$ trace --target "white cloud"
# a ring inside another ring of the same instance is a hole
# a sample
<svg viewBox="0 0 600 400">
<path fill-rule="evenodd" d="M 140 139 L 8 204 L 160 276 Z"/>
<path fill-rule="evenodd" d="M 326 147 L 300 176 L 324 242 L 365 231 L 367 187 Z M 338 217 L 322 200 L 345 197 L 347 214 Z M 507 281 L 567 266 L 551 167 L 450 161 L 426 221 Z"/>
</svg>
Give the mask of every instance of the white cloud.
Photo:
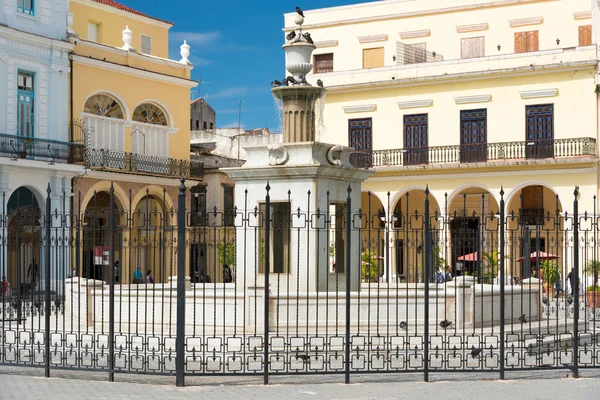
<svg viewBox="0 0 600 400">
<path fill-rule="evenodd" d="M 248 87 L 242 86 L 238 86 L 240 87 L 226 88 L 221 90 L 213 94 L 209 93 L 208 95 L 210 99 L 223 98 L 239 96 L 243 95 L 248 93 L 249 90 Z"/>
<path fill-rule="evenodd" d="M 185 40 L 190 44 L 205 47 L 213 46 L 215 44 L 221 39 L 222 35 L 221 31 L 211 31 L 209 32 L 174 32 L 170 33 L 170 40 L 181 42 Z"/>
</svg>

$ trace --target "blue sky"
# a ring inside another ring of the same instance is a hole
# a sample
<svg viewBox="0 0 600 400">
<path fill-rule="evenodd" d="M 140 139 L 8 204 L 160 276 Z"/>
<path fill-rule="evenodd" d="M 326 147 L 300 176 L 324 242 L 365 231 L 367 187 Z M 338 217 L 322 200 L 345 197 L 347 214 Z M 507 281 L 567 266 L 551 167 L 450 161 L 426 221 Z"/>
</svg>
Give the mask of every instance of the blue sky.
<svg viewBox="0 0 600 400">
<path fill-rule="evenodd" d="M 285 1 L 277 0 L 264 0 L 252 1 L 230 0 L 118 0 L 123 4 L 153 16 L 168 20 L 176 25 L 170 29 L 170 58 L 180 60 L 179 47 L 185 38 L 191 46 L 191 60 L 194 64 L 193 79 L 197 80 L 201 72 L 201 94 L 217 112 L 217 127 L 238 127 L 238 104 L 233 101 L 242 100 L 241 125 L 247 129 L 267 127 L 272 131 L 280 131 L 280 123 L 270 91 L 270 81 L 284 78 L 284 54 L 281 46 L 284 40 L 283 29 L 283 13 L 294 11 L 296 4 L 304 9 L 311 9 L 366 2 L 355 0 Z"/>
</svg>

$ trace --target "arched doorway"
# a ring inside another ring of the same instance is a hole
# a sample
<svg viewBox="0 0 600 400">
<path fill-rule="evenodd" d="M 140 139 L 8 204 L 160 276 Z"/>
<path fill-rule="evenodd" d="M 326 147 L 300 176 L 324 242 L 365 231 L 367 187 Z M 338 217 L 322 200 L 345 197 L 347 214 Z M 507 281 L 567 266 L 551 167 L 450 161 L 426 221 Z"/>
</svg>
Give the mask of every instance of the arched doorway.
<svg viewBox="0 0 600 400">
<path fill-rule="evenodd" d="M 507 224 L 507 236 L 506 234 L 508 263 L 511 275 L 522 278 L 534 277 L 541 278 L 544 261 L 550 260 L 558 266 L 563 280 L 568 272 L 565 260 L 570 259 L 569 248 L 565 235 L 570 234 L 564 228 L 563 206 L 557 194 L 550 188 L 544 185 L 531 183 L 512 192 L 506 206 Z M 541 256 L 532 258 L 530 254 L 540 252 Z"/>
<path fill-rule="evenodd" d="M 165 199 L 151 194 L 147 194 L 139 200 L 132 216 L 131 241 L 125 256 L 130 272 L 126 278 L 133 282 L 134 272 L 138 267 L 142 274 L 143 282 L 146 282 L 147 273 L 151 270 L 155 283 L 167 282 L 169 277 L 176 275 L 175 267 L 171 261 L 174 256 L 175 248 L 171 239 L 173 234 L 166 231 L 170 215 L 166 215 Z"/>
<path fill-rule="evenodd" d="M 429 201 L 429 218 L 431 229 L 433 260 L 433 272 L 445 269 L 445 253 L 443 235 L 439 228 L 442 227 L 440 209 L 437 199 L 431 193 L 427 195 L 424 189 L 411 189 L 396 196 L 391 213 L 391 227 L 393 233 L 392 244 L 394 265 L 393 266 L 394 277 L 402 282 L 424 282 L 425 246 L 425 205 L 426 197 Z"/>
<path fill-rule="evenodd" d="M 110 234 L 110 194 L 105 191 L 95 193 L 86 206 L 82 218 L 83 222 L 81 228 L 83 240 L 82 259 L 82 271 L 76 273 L 85 278 L 101 280 L 105 282 L 109 281 L 109 254 L 110 244 L 109 240 Z M 123 226 L 125 226 L 123 220 L 127 218 L 122 214 L 122 208 L 115 197 L 113 222 L 114 230 L 113 244 L 115 253 L 114 256 L 115 261 L 120 260 L 123 250 Z"/>
<path fill-rule="evenodd" d="M 31 190 L 25 187 L 20 187 L 11 194 L 7 204 L 7 252 L 6 256 L 7 264 L 6 277 L 11 287 L 15 289 L 19 296 L 27 296 L 40 288 L 40 282 L 42 245 L 41 230 L 43 216 L 37 198 Z"/>
<path fill-rule="evenodd" d="M 499 272 L 499 205 L 496 199 L 485 187 L 467 187 L 454 192 L 447 202 L 449 245 L 449 259 L 454 275 L 470 275 L 475 277 L 479 283 L 493 283 Z"/>
</svg>

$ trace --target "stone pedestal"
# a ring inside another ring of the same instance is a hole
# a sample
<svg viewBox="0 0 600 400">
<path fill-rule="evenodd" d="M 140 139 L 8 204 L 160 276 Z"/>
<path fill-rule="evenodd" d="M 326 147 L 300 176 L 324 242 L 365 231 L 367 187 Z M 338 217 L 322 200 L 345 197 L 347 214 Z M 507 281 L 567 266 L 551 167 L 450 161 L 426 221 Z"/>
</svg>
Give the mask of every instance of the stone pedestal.
<svg viewBox="0 0 600 400">
<path fill-rule="evenodd" d="M 273 96 L 283 101 L 283 142 L 311 142 L 316 140 L 315 127 L 316 116 L 315 105 L 315 101 L 325 94 L 325 89 L 320 87 L 302 86 L 297 86 L 293 87 L 281 87 L 272 89 Z"/>
</svg>

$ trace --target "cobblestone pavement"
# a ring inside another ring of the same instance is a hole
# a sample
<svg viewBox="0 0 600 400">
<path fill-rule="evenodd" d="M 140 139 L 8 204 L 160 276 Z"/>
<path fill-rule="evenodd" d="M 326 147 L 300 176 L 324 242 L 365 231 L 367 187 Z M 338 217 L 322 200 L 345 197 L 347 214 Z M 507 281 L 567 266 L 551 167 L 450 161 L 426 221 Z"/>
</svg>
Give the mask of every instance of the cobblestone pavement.
<svg viewBox="0 0 600 400">
<path fill-rule="evenodd" d="M 533 374 L 527 374 L 531 379 L 498 381 L 473 374 L 463 375 L 443 375 L 433 382 L 427 383 L 414 380 L 423 378 L 419 375 L 381 375 L 352 378 L 356 382 L 349 385 L 342 384 L 343 376 L 329 377 L 325 376 L 309 377 L 305 376 L 273 377 L 271 386 L 262 386 L 260 377 L 218 378 L 187 378 L 188 387 L 176 388 L 172 377 L 117 375 L 115 384 L 106 381 L 106 374 L 52 371 L 54 378 L 41 378 L 42 369 L 0 367 L 0 399 L 43 400 L 73 399 L 82 400 L 116 400 L 123 399 L 142 400 L 215 399 L 223 400 L 268 399 L 392 399 L 441 398 L 445 400 L 485 399 L 492 400 L 525 399 L 529 400 L 553 398 L 557 396 L 580 400 L 597 399 L 600 393 L 600 371 L 584 371 L 580 379 L 568 378 L 565 372 L 549 371 L 537 377 Z"/>
</svg>

